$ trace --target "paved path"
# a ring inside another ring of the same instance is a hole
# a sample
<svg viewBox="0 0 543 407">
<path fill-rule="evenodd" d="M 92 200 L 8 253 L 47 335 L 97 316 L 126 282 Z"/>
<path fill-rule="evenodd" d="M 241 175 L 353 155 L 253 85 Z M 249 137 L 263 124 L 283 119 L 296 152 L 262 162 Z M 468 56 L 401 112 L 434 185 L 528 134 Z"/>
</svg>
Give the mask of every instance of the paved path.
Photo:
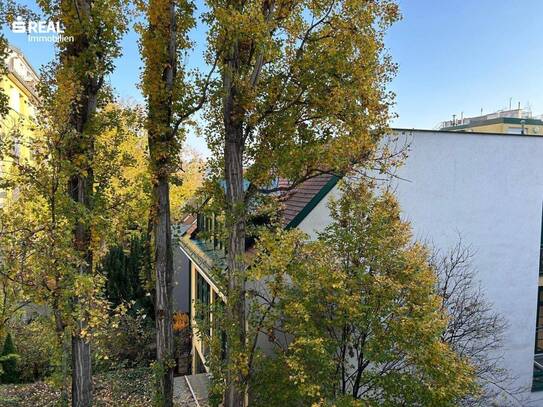
<svg viewBox="0 0 543 407">
<path fill-rule="evenodd" d="M 209 378 L 207 374 L 199 374 L 195 375 L 174 377 L 174 398 L 176 406 L 183 407 L 208 407 L 207 398 L 208 400 L 208 394 Z"/>
</svg>

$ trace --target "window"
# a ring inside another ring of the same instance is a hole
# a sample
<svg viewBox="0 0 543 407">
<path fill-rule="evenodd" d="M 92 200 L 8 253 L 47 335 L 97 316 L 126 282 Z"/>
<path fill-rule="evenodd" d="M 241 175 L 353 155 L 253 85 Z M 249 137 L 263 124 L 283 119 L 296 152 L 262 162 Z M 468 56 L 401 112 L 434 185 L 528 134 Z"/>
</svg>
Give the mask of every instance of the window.
<svg viewBox="0 0 543 407">
<path fill-rule="evenodd" d="M 26 102 L 22 94 L 19 93 L 19 106 L 18 110 L 20 114 L 26 115 L 27 113 L 26 106 Z"/>
<path fill-rule="evenodd" d="M 12 154 L 15 158 L 17 161 L 20 157 L 20 149 L 21 151 L 19 140 L 15 139 L 17 140 L 14 140 L 12 148 Z"/>
<path fill-rule="evenodd" d="M 29 117 L 34 118 L 35 118 L 36 113 L 35 108 L 33 104 L 29 102 L 28 101 L 26 106 L 27 108 L 27 113 Z"/>
<path fill-rule="evenodd" d="M 201 323 L 207 325 L 207 336 L 211 335 L 211 327 L 210 300 L 211 288 L 209 284 L 200 273 L 197 273 L 196 290 L 196 298 L 197 302 L 196 319 Z M 203 340 L 201 350 L 204 357 L 207 357 L 209 350 L 206 344 L 207 340 Z"/>
<path fill-rule="evenodd" d="M 523 130 L 522 127 L 508 127 L 507 132 L 509 134 L 518 134 L 518 135 L 522 134 Z"/>
<path fill-rule="evenodd" d="M 198 214 L 197 217 L 197 225 L 198 231 L 202 234 L 198 237 L 204 240 L 212 245 L 214 249 L 220 250 L 224 250 L 225 247 L 222 234 L 224 227 L 222 222 L 218 216 L 214 214 L 210 215 Z"/>
<path fill-rule="evenodd" d="M 538 290 L 538 305 L 537 310 L 536 329 L 536 333 L 535 354 L 543 353 L 543 288 L 541 285 Z"/>
<path fill-rule="evenodd" d="M 196 295 L 197 305 L 196 318 L 206 323 L 209 323 L 210 317 L 210 300 L 211 288 L 209 284 L 200 273 L 197 273 L 196 282 Z"/>
<path fill-rule="evenodd" d="M 207 373 L 205 366 L 198 352 L 197 351 L 195 356 L 196 358 L 196 364 L 195 368 L 196 372 L 194 373 L 198 374 Z"/>
<path fill-rule="evenodd" d="M 205 229 L 208 233 L 208 235 L 206 239 L 207 240 L 209 241 L 212 237 L 212 219 L 206 216 L 205 219 Z"/>
<path fill-rule="evenodd" d="M 223 232 L 223 226 L 222 222 L 216 219 L 215 220 L 214 241 L 214 247 L 219 250 L 223 250 L 224 248 L 224 242 L 222 234 Z"/>
<path fill-rule="evenodd" d="M 214 335 L 220 335 L 221 356 L 221 360 L 225 361 L 226 357 L 227 344 L 226 337 L 226 332 L 220 328 L 219 323 L 219 318 L 224 315 L 225 305 L 224 301 L 220 297 L 216 292 L 213 292 L 213 302 L 215 306 L 214 309 L 215 312 L 213 316 L 213 325 Z"/>
<path fill-rule="evenodd" d="M 197 287 L 196 298 L 199 303 L 205 305 L 209 305 L 210 303 L 210 285 L 200 273 L 197 273 Z"/>
<path fill-rule="evenodd" d="M 543 286 L 539 286 L 538 291 L 535 335 L 535 337 L 533 372 L 532 391 L 543 391 Z M 541 279 L 542 274 L 543 262 L 542 250 L 543 244 L 543 212 L 542 214 L 541 226 L 540 255 L 539 274 Z"/>
<path fill-rule="evenodd" d="M 20 112 L 20 94 L 17 89 L 12 86 L 10 88 L 10 107 L 17 112 Z"/>
</svg>

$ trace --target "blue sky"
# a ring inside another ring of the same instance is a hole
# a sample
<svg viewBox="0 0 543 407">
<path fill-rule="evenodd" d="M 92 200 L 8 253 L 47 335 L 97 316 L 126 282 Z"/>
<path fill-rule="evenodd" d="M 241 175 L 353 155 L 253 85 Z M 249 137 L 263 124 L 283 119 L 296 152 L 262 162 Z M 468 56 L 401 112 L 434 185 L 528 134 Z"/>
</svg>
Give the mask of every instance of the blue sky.
<svg viewBox="0 0 543 407">
<path fill-rule="evenodd" d="M 514 107 L 520 101 L 523 107 L 530 105 L 534 114 L 543 114 L 543 36 L 540 24 L 543 13 L 543 0 L 399 0 L 404 19 L 390 29 L 386 39 L 387 46 L 394 59 L 399 65 L 398 75 L 389 87 L 397 94 L 395 110 L 399 117 L 391 124 L 396 127 L 415 128 L 434 128 L 442 121 L 462 112 L 467 117 L 479 114 L 482 108 L 485 113 L 508 107 L 510 98 Z M 130 31 L 122 41 L 123 54 L 110 80 L 123 99 L 143 100 L 137 87 L 141 65 L 137 45 L 137 35 Z M 4 31 L 12 43 L 22 49 L 36 68 L 49 61 L 54 53 L 50 44 L 28 42 L 23 34 L 11 34 L 5 26 Z M 191 134 L 187 144 L 206 154 L 205 142 Z M 201 56 L 197 53 L 186 61 L 191 65 L 201 65 Z M 200 30 L 194 30 L 195 38 L 202 44 L 204 35 Z"/>
<path fill-rule="evenodd" d="M 398 127 L 414 128 L 433 128 L 441 121 L 450 119 L 453 114 L 469 116 L 479 115 L 481 108 L 487 113 L 509 106 L 509 97 L 515 107 L 520 100 L 522 106 L 531 105 L 534 114 L 543 114 L 543 32 L 540 27 L 543 14 L 543 0 L 406 0 L 399 2 L 405 18 L 391 29 L 387 39 L 387 44 L 393 57 L 399 65 L 399 74 L 390 87 L 397 93 L 396 111 L 400 117 L 392 124 Z"/>
</svg>

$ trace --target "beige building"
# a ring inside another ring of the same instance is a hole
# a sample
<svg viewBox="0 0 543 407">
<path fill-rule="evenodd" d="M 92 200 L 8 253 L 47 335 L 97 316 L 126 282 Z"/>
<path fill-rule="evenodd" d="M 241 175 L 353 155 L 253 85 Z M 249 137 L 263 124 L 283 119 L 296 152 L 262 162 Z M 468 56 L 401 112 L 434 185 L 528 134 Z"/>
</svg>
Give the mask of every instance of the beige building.
<svg viewBox="0 0 543 407">
<path fill-rule="evenodd" d="M 8 97 L 8 112 L 0 121 L 0 138 L 7 137 L 14 140 L 12 155 L 14 160 L 32 160 L 32 152 L 29 148 L 29 141 L 33 134 L 32 125 L 38 102 L 38 95 L 36 90 L 39 80 L 38 74 L 20 49 L 10 45 L 4 62 L 7 69 L 7 73 L 0 78 L 0 89 Z M 0 172 L 8 173 L 12 168 L 12 158 L 0 163 Z M 9 194 L 4 190 L 0 190 L 0 206 L 3 206 Z"/>
<path fill-rule="evenodd" d="M 459 119 L 454 116 L 452 120 L 443 122 L 438 130 L 445 131 L 456 131 L 471 132 L 494 133 L 515 134 L 536 135 L 543 135 L 543 120 L 539 117 L 533 117 L 530 111 L 519 108 L 511 110 L 504 110 L 480 116 L 465 118 L 462 115 Z"/>
</svg>

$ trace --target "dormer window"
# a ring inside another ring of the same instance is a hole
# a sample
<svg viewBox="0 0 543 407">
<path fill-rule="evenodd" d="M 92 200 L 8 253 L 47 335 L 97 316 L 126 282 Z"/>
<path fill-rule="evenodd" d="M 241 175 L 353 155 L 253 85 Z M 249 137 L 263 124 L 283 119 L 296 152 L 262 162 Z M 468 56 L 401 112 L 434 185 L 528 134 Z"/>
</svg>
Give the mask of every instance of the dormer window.
<svg viewBox="0 0 543 407">
<path fill-rule="evenodd" d="M 219 216 L 213 213 L 214 214 L 198 214 L 197 219 L 197 229 L 200 234 L 201 238 L 213 246 L 214 249 L 220 250 L 224 250 L 225 247 L 223 239 L 222 234 L 224 227 L 223 223 Z"/>
</svg>

